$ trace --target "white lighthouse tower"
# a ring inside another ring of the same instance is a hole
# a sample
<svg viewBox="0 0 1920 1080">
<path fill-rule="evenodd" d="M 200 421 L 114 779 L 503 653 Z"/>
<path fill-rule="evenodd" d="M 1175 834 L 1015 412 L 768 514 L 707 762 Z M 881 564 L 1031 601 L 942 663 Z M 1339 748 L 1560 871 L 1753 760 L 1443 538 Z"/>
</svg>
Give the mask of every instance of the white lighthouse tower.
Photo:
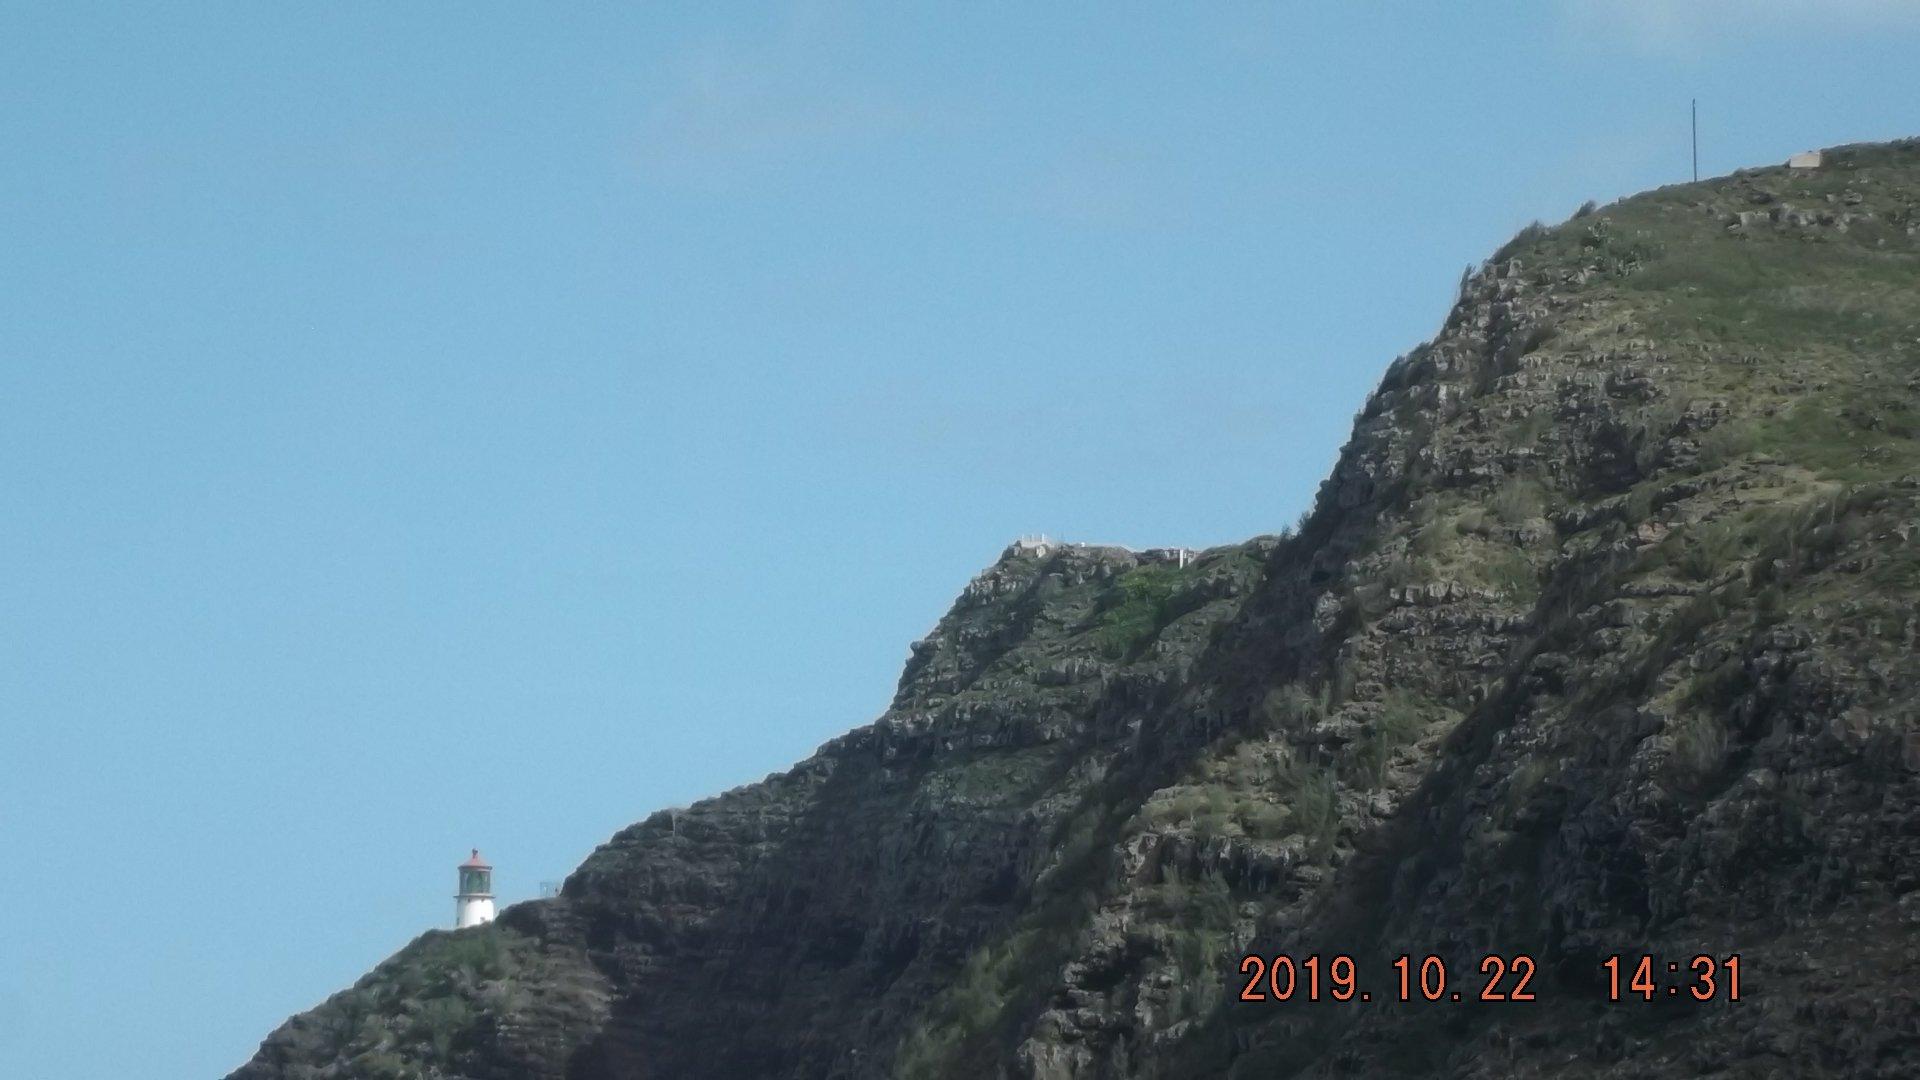
<svg viewBox="0 0 1920 1080">
<path fill-rule="evenodd" d="M 491 866 L 482 859 L 477 849 L 473 849 L 470 858 L 458 866 L 459 891 L 456 897 L 456 929 L 462 929 L 492 922 L 495 917 L 494 897 L 491 888 Z"/>
</svg>

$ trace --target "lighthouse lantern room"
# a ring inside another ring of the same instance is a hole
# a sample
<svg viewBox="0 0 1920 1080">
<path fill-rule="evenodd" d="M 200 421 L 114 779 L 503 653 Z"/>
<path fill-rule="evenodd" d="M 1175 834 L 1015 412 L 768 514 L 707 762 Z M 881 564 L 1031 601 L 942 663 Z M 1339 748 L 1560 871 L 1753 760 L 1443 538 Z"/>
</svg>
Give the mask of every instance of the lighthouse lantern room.
<svg viewBox="0 0 1920 1080">
<path fill-rule="evenodd" d="M 477 849 L 473 849 L 470 858 L 458 866 L 459 891 L 456 897 L 456 928 L 461 929 L 493 922 L 495 915 L 494 897 L 491 887 L 491 866 L 482 859 Z"/>
</svg>

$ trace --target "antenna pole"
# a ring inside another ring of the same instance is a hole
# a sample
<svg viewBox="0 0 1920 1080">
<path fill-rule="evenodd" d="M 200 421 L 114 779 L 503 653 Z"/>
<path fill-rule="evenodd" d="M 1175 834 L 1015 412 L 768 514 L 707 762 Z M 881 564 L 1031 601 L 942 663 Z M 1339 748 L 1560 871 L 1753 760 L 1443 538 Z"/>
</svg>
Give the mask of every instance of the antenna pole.
<svg viewBox="0 0 1920 1080">
<path fill-rule="evenodd" d="M 1692 133 L 1692 161 L 1693 179 L 1696 183 L 1699 177 L 1698 156 L 1697 98 L 1692 100 L 1691 107 Z"/>
</svg>

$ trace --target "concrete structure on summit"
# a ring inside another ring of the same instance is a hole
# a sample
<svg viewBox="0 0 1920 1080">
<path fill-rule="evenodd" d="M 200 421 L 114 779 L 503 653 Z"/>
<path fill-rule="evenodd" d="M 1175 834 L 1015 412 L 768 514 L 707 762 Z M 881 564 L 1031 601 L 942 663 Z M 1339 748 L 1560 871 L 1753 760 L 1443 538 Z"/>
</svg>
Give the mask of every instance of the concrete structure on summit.
<svg viewBox="0 0 1920 1080">
<path fill-rule="evenodd" d="M 492 922 L 495 917 L 495 907 L 491 884 L 491 866 L 482 859 L 477 849 L 473 849 L 470 858 L 457 867 L 459 890 L 456 896 L 456 930 Z"/>
<path fill-rule="evenodd" d="M 1132 548 L 1125 545 L 1078 542 L 1069 543 L 1058 541 L 1044 534 L 1021 535 L 1007 550 L 1014 554 L 1043 558 L 1055 551 L 1065 548 L 1109 548 L 1132 552 Z M 1151 548 L 1139 553 L 1146 561 L 1171 562 L 1180 568 L 1187 567 L 1199 554 L 1191 548 Z"/>
</svg>

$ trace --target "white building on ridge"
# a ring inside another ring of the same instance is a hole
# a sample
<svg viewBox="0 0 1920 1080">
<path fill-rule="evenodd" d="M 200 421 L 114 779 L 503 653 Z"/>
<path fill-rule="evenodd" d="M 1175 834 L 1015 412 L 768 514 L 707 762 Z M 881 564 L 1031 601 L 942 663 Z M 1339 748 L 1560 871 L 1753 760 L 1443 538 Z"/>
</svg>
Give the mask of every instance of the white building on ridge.
<svg viewBox="0 0 1920 1080">
<path fill-rule="evenodd" d="M 456 897 L 456 930 L 492 922 L 495 917 L 494 897 L 491 888 L 491 866 L 482 859 L 477 849 L 473 849 L 470 858 L 458 866 L 459 891 Z"/>
</svg>

